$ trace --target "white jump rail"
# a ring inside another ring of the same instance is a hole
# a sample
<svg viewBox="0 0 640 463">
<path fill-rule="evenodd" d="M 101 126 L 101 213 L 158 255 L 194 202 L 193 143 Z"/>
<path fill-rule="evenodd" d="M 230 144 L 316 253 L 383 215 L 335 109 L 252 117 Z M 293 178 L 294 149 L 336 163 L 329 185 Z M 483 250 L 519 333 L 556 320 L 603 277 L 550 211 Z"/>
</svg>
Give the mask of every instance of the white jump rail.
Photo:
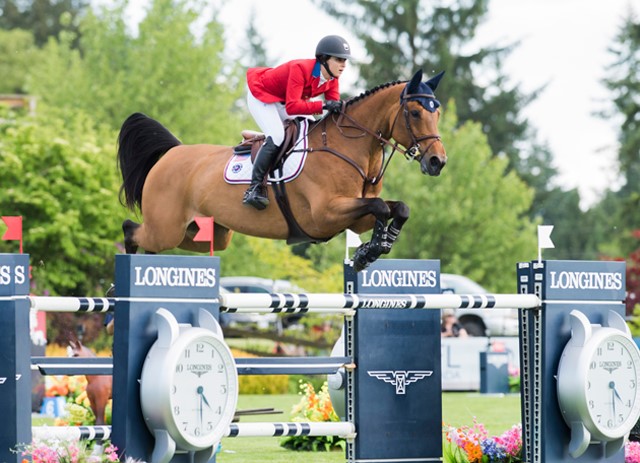
<svg viewBox="0 0 640 463">
<path fill-rule="evenodd" d="M 334 313 L 348 315 L 353 314 L 353 310 L 364 308 L 425 309 L 487 308 L 513 308 L 528 309 L 540 307 L 542 301 L 534 294 L 468 294 L 464 295 L 452 294 L 370 294 L 302 293 L 298 294 L 288 293 L 252 293 L 248 294 L 238 293 L 220 294 L 218 299 L 203 300 L 207 302 L 220 302 L 222 312 L 235 313 L 288 313 L 305 312 Z M 114 310 L 116 300 L 130 300 L 125 298 L 55 297 L 28 296 L 32 309 L 49 312 L 109 312 Z"/>
<path fill-rule="evenodd" d="M 284 312 L 307 311 L 342 311 L 367 308 L 417 309 L 494 308 L 513 308 L 528 309 L 540 307 L 542 301 L 534 294 L 486 294 L 468 295 L 446 294 L 377 294 L 373 295 L 353 294 L 312 293 L 302 294 L 230 293 L 220 295 L 221 311 L 233 313 L 240 312 Z"/>
<path fill-rule="evenodd" d="M 223 437 L 267 437 L 290 436 L 335 436 L 347 438 L 355 438 L 355 427 L 352 423 L 346 422 L 257 422 L 253 423 L 232 423 L 226 431 Z M 111 437 L 111 426 L 40 426 L 32 428 L 33 439 L 44 440 L 54 439 L 75 440 L 93 440 L 98 439 L 105 440 Z"/>
</svg>

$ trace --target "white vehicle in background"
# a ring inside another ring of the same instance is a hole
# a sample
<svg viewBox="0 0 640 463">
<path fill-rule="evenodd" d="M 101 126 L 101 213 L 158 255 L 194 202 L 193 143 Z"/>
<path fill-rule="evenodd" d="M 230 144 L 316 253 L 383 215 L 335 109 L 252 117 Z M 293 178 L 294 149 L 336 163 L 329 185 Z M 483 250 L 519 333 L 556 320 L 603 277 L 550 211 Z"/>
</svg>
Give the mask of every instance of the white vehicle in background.
<svg viewBox="0 0 640 463">
<path fill-rule="evenodd" d="M 287 280 L 278 280 L 249 276 L 231 276 L 220 278 L 220 283 L 221 291 L 236 293 L 299 293 L 303 291 Z M 261 329 L 275 328 L 275 331 L 280 333 L 282 329 L 294 324 L 304 315 L 300 314 L 286 314 L 279 317 L 277 313 L 262 314 L 240 313 L 231 313 L 227 314 L 221 314 L 221 326 L 235 327 L 251 325 L 256 326 Z"/>
<path fill-rule="evenodd" d="M 518 311 L 516 308 L 510 309 L 477 309 L 467 308 L 465 309 L 455 309 L 454 313 L 467 332 L 471 336 L 518 336 L 519 332 Z M 441 292 L 451 292 L 455 294 L 485 294 L 489 292 L 473 280 L 461 275 L 441 273 Z"/>
</svg>

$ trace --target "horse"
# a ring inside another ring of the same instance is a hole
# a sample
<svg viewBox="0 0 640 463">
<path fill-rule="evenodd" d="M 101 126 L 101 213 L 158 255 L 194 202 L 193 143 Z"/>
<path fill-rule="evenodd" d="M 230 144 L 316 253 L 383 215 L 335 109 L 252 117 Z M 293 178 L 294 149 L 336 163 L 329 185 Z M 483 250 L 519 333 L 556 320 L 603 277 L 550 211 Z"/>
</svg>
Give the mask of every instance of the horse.
<svg viewBox="0 0 640 463">
<path fill-rule="evenodd" d="M 95 425 L 101 425 L 105 424 L 105 408 L 108 402 L 112 397 L 112 376 L 104 375 L 85 375 L 87 382 L 86 391 L 94 414 L 96 419 Z M 69 341 L 72 357 L 92 358 L 96 357 L 95 353 L 90 349 L 82 344 L 78 339 L 73 339 Z"/>
<path fill-rule="evenodd" d="M 408 159 L 417 161 L 423 174 L 438 176 L 448 160 L 438 129 L 441 106 L 434 93 L 443 72 L 423 83 L 421 69 L 408 81 L 396 81 L 378 86 L 344 102 L 339 113 L 330 113 L 309 127 L 304 170 L 284 187 L 271 183 L 269 207 L 261 211 L 241 204 L 246 185 L 224 183 L 224 170 L 233 153 L 233 147 L 207 144 L 184 145 L 160 123 L 140 113 L 133 114 L 124 121 L 119 134 L 117 158 L 123 181 L 120 190 L 120 201 L 133 211 L 140 207 L 143 223 L 125 220 L 123 226 L 125 251 L 129 254 L 137 252 L 139 247 L 151 254 L 174 248 L 206 253 L 211 243 L 192 240 L 198 230 L 194 217 L 215 217 L 213 250 L 225 250 L 229 245 L 234 231 L 242 234 L 294 243 L 327 241 L 347 229 L 359 234 L 373 229 L 370 241 L 360 245 L 355 252 L 352 263 L 356 272 L 364 269 L 383 254 L 388 254 L 409 216 L 409 208 L 404 202 L 380 199 L 385 170 L 396 150 Z M 284 201 L 274 202 L 279 188 L 285 190 Z"/>
</svg>

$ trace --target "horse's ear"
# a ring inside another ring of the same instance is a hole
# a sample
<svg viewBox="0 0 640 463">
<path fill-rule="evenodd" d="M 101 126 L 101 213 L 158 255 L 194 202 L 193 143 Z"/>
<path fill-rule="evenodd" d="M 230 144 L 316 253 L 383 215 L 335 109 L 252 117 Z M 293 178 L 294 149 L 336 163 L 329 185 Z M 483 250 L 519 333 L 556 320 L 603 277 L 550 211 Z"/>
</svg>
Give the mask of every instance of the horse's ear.
<svg viewBox="0 0 640 463">
<path fill-rule="evenodd" d="M 407 83 L 406 92 L 407 94 L 411 94 L 420 93 L 419 88 L 420 85 L 422 81 L 423 72 L 420 68 L 414 75 L 408 84 Z"/>
<path fill-rule="evenodd" d="M 446 71 L 442 71 L 427 81 L 426 83 L 432 91 L 435 91 L 439 83 L 445 72 Z"/>
</svg>

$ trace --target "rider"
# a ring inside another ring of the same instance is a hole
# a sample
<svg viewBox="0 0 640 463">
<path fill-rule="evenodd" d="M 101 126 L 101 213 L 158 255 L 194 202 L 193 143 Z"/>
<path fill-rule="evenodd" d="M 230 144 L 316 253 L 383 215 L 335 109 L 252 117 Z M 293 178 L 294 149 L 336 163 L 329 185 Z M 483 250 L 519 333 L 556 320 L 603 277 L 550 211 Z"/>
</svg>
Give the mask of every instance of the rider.
<svg viewBox="0 0 640 463">
<path fill-rule="evenodd" d="M 263 182 L 272 161 L 284 139 L 283 121 L 301 115 L 321 114 L 324 109 L 333 112 L 341 111 L 341 105 L 338 79 L 346 66 L 346 60 L 351 57 L 349 44 L 341 36 L 329 35 L 320 40 L 316 48 L 315 59 L 292 60 L 274 68 L 261 67 L 248 69 L 247 74 L 248 91 L 247 96 L 248 108 L 257 124 L 267 137 L 256 157 L 250 185 L 244 195 L 243 203 L 254 207 L 262 211 L 270 203 Z M 325 103 L 309 99 L 324 94 Z"/>
</svg>

